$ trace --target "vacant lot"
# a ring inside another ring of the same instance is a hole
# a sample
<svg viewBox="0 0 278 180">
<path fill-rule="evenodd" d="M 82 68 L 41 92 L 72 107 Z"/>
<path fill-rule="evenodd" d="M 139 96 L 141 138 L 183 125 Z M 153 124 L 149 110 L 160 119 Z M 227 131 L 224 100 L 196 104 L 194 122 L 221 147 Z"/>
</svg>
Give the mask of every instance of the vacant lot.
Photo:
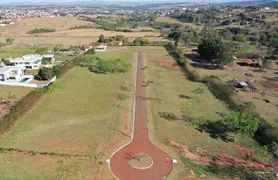
<svg viewBox="0 0 278 180">
<path fill-rule="evenodd" d="M 187 152 L 195 152 L 199 149 L 205 149 L 207 154 L 216 155 L 222 152 L 232 156 L 240 156 L 236 151 L 236 143 L 232 142 L 225 142 L 220 138 L 213 137 L 213 134 L 199 131 L 196 126 L 189 122 L 182 119 L 182 115 L 190 115 L 195 118 L 207 119 L 210 123 L 218 120 L 222 118 L 217 114 L 228 113 L 226 106 L 212 95 L 204 84 L 189 81 L 182 71 L 181 71 L 164 62 L 170 62 L 172 59 L 166 51 L 162 52 L 162 48 L 158 52 L 155 48 L 152 52 L 145 53 L 146 73 L 145 80 L 147 83 L 148 115 L 151 138 L 154 139 L 156 144 L 158 144 L 168 151 L 172 156 L 178 160 L 178 164 L 175 164 L 173 170 L 168 179 L 180 179 L 187 174 L 190 174 L 188 170 L 192 169 L 191 165 L 187 163 L 183 164 L 181 158 L 185 154 L 181 152 L 181 148 L 169 145 L 169 139 L 186 146 L 190 150 Z M 237 143 L 247 147 L 255 144 L 252 139 L 242 138 Z M 172 113 L 175 117 L 167 120 L 160 115 L 163 113 Z M 255 156 L 260 157 L 256 153 L 260 151 L 256 151 Z"/>
<path fill-rule="evenodd" d="M 93 159 L 81 161 L 79 157 L 67 164 L 67 158 L 62 160 L 65 170 L 62 172 L 70 176 L 64 176 L 72 179 L 78 176 L 78 171 L 89 171 L 91 175 L 97 176 L 102 174 L 97 174 L 99 168 L 110 176 L 106 166 L 104 170 L 105 159 L 119 146 L 127 140 L 122 134 L 129 134 L 129 120 L 131 116 L 132 104 L 132 98 L 129 100 L 119 100 L 116 93 L 124 93 L 130 97 L 133 90 L 127 92 L 122 90 L 121 86 L 123 83 L 128 85 L 133 83 L 133 72 L 131 71 L 125 74 L 96 74 L 89 71 L 88 68 L 77 67 L 62 79 L 56 82 L 58 87 L 53 93 L 47 94 L 33 110 L 20 120 L 20 123 L 8 134 L 1 138 L 0 147 L 11 148 L 16 148 L 25 151 L 62 153 L 88 155 Z M 35 162 L 36 156 L 32 157 L 23 157 L 21 153 L 18 162 L 4 168 L 0 168 L 1 174 L 5 173 L 7 177 L 14 178 L 21 173 L 22 175 L 26 170 L 33 179 L 40 174 L 35 168 L 29 170 L 26 166 L 19 168 L 17 174 L 8 173 L 14 168 L 20 166 L 20 162 Z M 46 162 L 40 162 L 42 167 L 46 167 L 46 174 L 53 176 L 52 172 L 60 168 L 61 159 L 47 156 Z M 115 58 L 121 58 L 134 64 L 134 53 L 102 53 L 96 54 L 104 59 Z M 96 159 L 104 164 L 100 168 L 98 164 L 93 164 Z M 87 167 L 87 169 L 80 170 L 83 165 Z M 53 166 L 44 163 L 53 163 Z M 71 172 L 76 173 L 71 176 Z M 113 146 L 114 142 L 118 144 Z"/>
</svg>

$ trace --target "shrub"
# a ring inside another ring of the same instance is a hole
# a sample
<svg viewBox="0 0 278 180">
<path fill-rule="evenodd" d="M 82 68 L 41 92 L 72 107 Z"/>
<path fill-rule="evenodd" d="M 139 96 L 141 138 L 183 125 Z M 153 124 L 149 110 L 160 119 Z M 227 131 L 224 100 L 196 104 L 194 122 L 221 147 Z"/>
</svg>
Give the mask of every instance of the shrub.
<svg viewBox="0 0 278 180">
<path fill-rule="evenodd" d="M 87 60 L 80 65 L 85 66 L 89 66 L 89 70 L 92 72 L 99 73 L 114 73 L 118 72 L 123 73 L 127 72 L 131 67 L 131 65 L 123 60 L 121 59 L 117 59 L 105 60 L 99 58 L 99 57 L 95 57 Z"/>
<path fill-rule="evenodd" d="M 37 29 L 34 29 L 26 33 L 29 34 L 34 34 L 43 33 L 54 32 L 57 30 L 55 29 L 41 28 Z"/>
<path fill-rule="evenodd" d="M 150 43 L 149 39 L 143 38 L 138 38 L 134 40 L 134 44 L 137 46 L 144 46 L 149 44 Z"/>
</svg>

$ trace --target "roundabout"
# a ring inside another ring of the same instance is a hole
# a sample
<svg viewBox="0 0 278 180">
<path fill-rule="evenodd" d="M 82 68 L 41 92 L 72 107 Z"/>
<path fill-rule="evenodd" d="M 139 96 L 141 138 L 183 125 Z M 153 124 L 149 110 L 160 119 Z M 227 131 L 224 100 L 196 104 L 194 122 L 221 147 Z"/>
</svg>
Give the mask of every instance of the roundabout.
<svg viewBox="0 0 278 180">
<path fill-rule="evenodd" d="M 142 169 L 146 169 L 150 168 L 153 164 L 153 160 L 147 155 L 143 153 L 138 153 L 131 157 L 130 161 L 129 159 L 129 163 L 133 168 Z"/>
</svg>

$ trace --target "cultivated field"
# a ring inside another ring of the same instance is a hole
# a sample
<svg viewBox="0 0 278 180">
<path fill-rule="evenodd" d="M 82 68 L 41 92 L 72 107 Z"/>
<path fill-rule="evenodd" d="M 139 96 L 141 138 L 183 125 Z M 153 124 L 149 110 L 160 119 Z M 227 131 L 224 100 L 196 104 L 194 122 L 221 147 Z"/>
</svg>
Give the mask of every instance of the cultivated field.
<svg viewBox="0 0 278 180">
<path fill-rule="evenodd" d="M 236 151 L 236 143 L 232 142 L 226 142 L 219 137 L 214 137 L 213 134 L 199 131 L 197 126 L 185 120 L 181 119 L 183 114 L 192 116 L 193 118 L 206 119 L 210 122 L 214 122 L 220 119 L 220 114 L 224 113 L 228 113 L 226 106 L 212 95 L 204 84 L 189 81 L 182 71 L 177 66 L 171 67 L 175 63 L 165 50 L 161 49 L 153 49 L 153 52 L 149 52 L 145 53 L 146 75 L 145 80 L 148 84 L 147 89 L 147 103 L 149 124 L 150 134 L 155 143 L 159 145 L 169 152 L 179 163 L 175 164 L 173 170 L 167 179 L 180 179 L 191 174 L 190 170 L 194 169 L 190 163 L 183 163 L 184 157 L 189 158 L 195 158 L 193 153 L 200 152 L 205 149 L 206 154 L 211 154 L 208 156 L 213 156 L 223 152 L 231 156 L 238 157 L 241 155 Z M 251 138 L 239 138 L 237 142 L 240 146 L 250 147 L 256 144 Z M 177 118 L 169 119 L 167 120 L 160 115 L 162 113 L 171 113 Z M 255 157 L 264 158 L 260 153 L 262 149 L 258 148 L 257 147 Z M 197 171 L 198 176 L 206 172 L 199 169 L 199 172 Z M 196 94 L 196 89 L 202 89 L 202 93 Z M 207 178 L 212 179 L 218 179 L 210 174 Z"/>
<path fill-rule="evenodd" d="M 0 155 L 0 158 L 5 160 L 0 168 L 1 177 L 10 178 L 26 177 L 26 179 L 35 179 L 40 176 L 46 179 L 53 179 L 53 177 L 60 179 L 74 179 L 78 178 L 85 179 L 92 179 L 96 178 L 105 179 L 111 179 L 111 175 L 105 162 L 114 150 L 127 141 L 130 137 L 124 135 L 129 133 L 130 122 L 132 106 L 132 99 L 133 90 L 126 92 L 121 89 L 122 84 L 133 84 L 133 71 L 123 74 L 96 74 L 89 71 L 88 68 L 76 67 L 71 71 L 62 79 L 57 81 L 58 88 L 51 94 L 47 94 L 31 112 L 26 114 L 11 131 L 11 132 L 1 138 L 0 147 L 18 149 L 15 151 L 7 152 Z M 120 58 L 133 63 L 135 57 L 133 53 L 98 53 L 95 55 L 105 59 L 116 58 Z M 119 100 L 116 93 L 125 93 L 130 97 L 129 100 Z M 28 152 L 27 151 L 35 152 L 34 156 Z M 11 173 L 15 168 L 17 172 Z M 72 158 L 72 154 L 78 154 Z"/>
</svg>

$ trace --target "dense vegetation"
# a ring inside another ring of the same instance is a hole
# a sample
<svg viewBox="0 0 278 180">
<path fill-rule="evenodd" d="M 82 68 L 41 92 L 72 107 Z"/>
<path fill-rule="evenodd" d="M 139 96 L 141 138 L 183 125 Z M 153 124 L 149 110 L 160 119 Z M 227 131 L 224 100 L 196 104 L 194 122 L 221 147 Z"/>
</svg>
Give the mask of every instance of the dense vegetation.
<svg viewBox="0 0 278 180">
<path fill-rule="evenodd" d="M 111 59 L 105 60 L 100 58 L 96 56 L 91 56 L 93 57 L 87 57 L 84 61 L 80 63 L 81 66 L 86 67 L 92 72 L 99 74 L 114 73 L 124 73 L 131 69 L 131 64 L 128 63 L 121 59 Z"/>
<path fill-rule="evenodd" d="M 54 32 L 57 30 L 53 29 L 44 28 L 40 28 L 38 29 L 34 29 L 26 33 L 29 34 L 34 34 L 45 33 Z"/>
</svg>

